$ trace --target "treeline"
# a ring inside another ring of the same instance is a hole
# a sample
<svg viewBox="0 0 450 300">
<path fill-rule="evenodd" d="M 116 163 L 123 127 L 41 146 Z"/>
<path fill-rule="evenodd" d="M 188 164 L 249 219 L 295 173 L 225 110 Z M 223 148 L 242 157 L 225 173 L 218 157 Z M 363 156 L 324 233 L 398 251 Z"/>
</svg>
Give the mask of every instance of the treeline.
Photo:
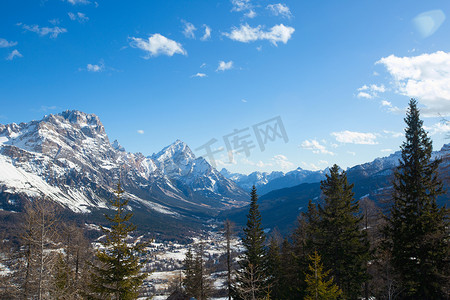
<svg viewBox="0 0 450 300">
<path fill-rule="evenodd" d="M 401 148 L 402 154 L 399 166 L 395 171 L 391 199 L 387 211 L 382 211 L 368 199 L 354 200 L 353 185 L 348 182 L 346 172 L 334 165 L 321 183 L 322 196 L 318 203 L 309 202 L 308 210 L 300 215 L 295 230 L 285 238 L 273 233 L 268 237 L 263 229 L 256 188 L 252 189 L 250 207 L 243 233 L 241 255 L 236 257 L 232 244 L 235 234 L 229 221 L 225 222 L 223 256 L 216 261 L 210 261 L 202 242 L 188 249 L 182 274 L 170 285 L 173 293 L 169 299 L 209 299 L 213 296 L 226 296 L 234 300 L 309 299 L 450 299 L 449 221 L 447 207 L 437 207 L 436 198 L 444 193 L 437 171 L 440 159 L 431 160 L 432 144 L 423 127 L 416 101 L 411 99 L 406 118 L 406 139 Z M 32 201 L 26 207 L 19 224 L 0 240 L 0 299 L 135 299 L 149 297 L 151 288 L 146 281 L 149 274 L 145 258 L 146 240 L 131 237 L 136 228 L 132 223 L 127 201 L 122 198 L 124 192 L 119 183 L 115 191 L 116 197 L 109 202 L 114 214 L 105 216 L 111 226 L 101 228 L 101 235 L 93 245 L 87 238 L 83 226 L 75 223 L 61 222 L 56 204 L 48 201 Z"/>
<path fill-rule="evenodd" d="M 144 280 L 151 272 L 143 272 L 146 241 L 134 239 L 131 235 L 137 228 L 129 221 L 133 214 L 127 211 L 128 200 L 122 199 L 123 191 L 119 182 L 115 191 L 116 197 L 109 203 L 114 212 L 113 216 L 105 215 L 110 224 L 108 228 L 100 226 L 102 234 L 97 240 L 94 248 L 92 243 L 86 237 L 86 231 L 83 225 L 63 221 L 60 217 L 62 210 L 55 203 L 41 199 L 27 203 L 22 217 L 18 226 L 1 241 L 0 258 L 0 299 L 62 299 L 66 300 L 79 299 L 136 299 L 140 296 L 148 296 L 150 287 L 145 288 L 143 284 Z"/>
<path fill-rule="evenodd" d="M 90 242 L 86 237 L 83 229 L 79 224 L 60 221 L 60 208 L 51 202 L 40 199 L 36 201 L 30 202 L 25 205 L 23 214 L 15 228 L 11 228 L 9 232 L 3 234 L 0 251 L 1 262 L 0 291 L 0 299 L 81 299 L 83 291 L 86 291 L 89 281 L 90 264 L 94 261 L 94 251 Z"/>
<path fill-rule="evenodd" d="M 263 230 L 257 202 L 257 190 L 253 187 L 249 212 L 242 240 L 244 251 L 238 259 L 238 266 L 232 269 L 227 268 L 227 292 L 229 298 L 246 300 L 267 299 L 390 299 L 450 299 L 449 230 L 448 209 L 444 207 L 438 208 L 436 198 L 444 193 L 437 171 L 440 159 L 431 160 L 432 143 L 423 127 L 416 101 L 411 99 L 406 118 L 406 139 L 401 148 L 402 154 L 399 166 L 394 173 L 393 190 L 387 210 L 383 212 L 370 199 L 354 200 L 353 185 L 348 182 L 346 172 L 334 165 L 321 183 L 322 198 L 316 205 L 310 200 L 307 211 L 299 216 L 297 225 L 292 234 L 284 239 L 275 234 L 268 238 Z M 210 298 L 211 286 L 204 274 L 202 248 L 196 250 L 195 258 L 190 251 L 185 261 L 185 276 L 184 285 L 186 294 L 202 300 Z M 227 243 L 227 258 L 230 259 L 229 243 Z M 225 229 L 227 236 L 229 242 L 229 230 Z"/>
</svg>

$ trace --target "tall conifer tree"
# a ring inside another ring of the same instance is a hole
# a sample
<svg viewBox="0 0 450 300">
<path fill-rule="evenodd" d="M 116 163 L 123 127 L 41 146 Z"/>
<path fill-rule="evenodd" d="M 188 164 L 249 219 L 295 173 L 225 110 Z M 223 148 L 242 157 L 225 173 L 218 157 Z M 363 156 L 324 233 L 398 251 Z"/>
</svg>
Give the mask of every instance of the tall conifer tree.
<svg viewBox="0 0 450 300">
<path fill-rule="evenodd" d="M 391 262 L 400 282 L 403 291 L 401 297 L 405 299 L 440 299 L 444 297 L 444 287 L 449 281 L 449 240 L 445 230 L 448 223 L 448 208 L 439 208 L 436 203 L 437 197 L 443 193 L 442 184 L 438 177 L 437 171 L 440 159 L 432 160 L 432 143 L 423 127 L 416 100 L 411 99 L 405 120 L 407 127 L 405 131 L 406 140 L 401 147 L 402 155 L 397 169 L 395 173 L 393 201 L 385 231 L 387 239 L 387 245 L 391 252 Z"/>
<path fill-rule="evenodd" d="M 331 270 L 337 284 L 343 291 L 344 297 L 348 299 L 357 299 L 361 294 L 361 289 L 362 285 L 367 279 L 366 269 L 369 258 L 369 244 L 366 232 L 362 230 L 361 225 L 362 218 L 357 216 L 359 209 L 358 202 L 353 199 L 354 193 L 352 192 L 353 184 L 348 183 L 345 171 L 340 172 L 340 168 L 335 164 L 330 170 L 330 174 L 326 175 L 326 179 L 321 182 L 321 188 L 324 198 L 324 205 L 318 205 L 318 212 L 313 214 L 310 221 L 314 220 L 311 230 L 314 245 L 322 255 L 323 261 L 326 268 Z"/>
<path fill-rule="evenodd" d="M 258 198 L 255 186 L 253 186 L 251 193 L 251 200 L 249 212 L 247 216 L 247 226 L 243 229 L 244 235 L 242 242 L 245 249 L 239 263 L 240 269 L 237 273 L 233 294 L 233 299 L 249 299 L 253 300 L 260 299 L 264 299 L 267 294 L 266 262 L 265 264 L 266 253 L 264 244 L 266 238 L 263 230 L 261 226 L 261 217 L 257 202 Z"/>
<path fill-rule="evenodd" d="M 137 244 L 131 244 L 127 243 L 127 239 L 130 233 L 136 230 L 136 226 L 129 221 L 133 214 L 124 212 L 128 204 L 128 200 L 123 200 L 122 196 L 124 192 L 119 182 L 115 191 L 116 196 L 114 200 L 110 200 L 110 205 L 115 209 L 115 215 L 111 217 L 107 215 L 104 216 L 112 223 L 111 229 L 100 227 L 105 235 L 105 239 L 102 243 L 104 248 L 97 250 L 96 256 L 99 264 L 93 266 L 91 289 L 93 293 L 88 297 L 96 299 L 109 299 L 120 300 L 137 299 L 139 295 L 139 290 L 146 275 L 140 274 L 141 266 L 139 259 L 139 254 L 142 253 L 145 244 L 141 243 Z"/>
</svg>

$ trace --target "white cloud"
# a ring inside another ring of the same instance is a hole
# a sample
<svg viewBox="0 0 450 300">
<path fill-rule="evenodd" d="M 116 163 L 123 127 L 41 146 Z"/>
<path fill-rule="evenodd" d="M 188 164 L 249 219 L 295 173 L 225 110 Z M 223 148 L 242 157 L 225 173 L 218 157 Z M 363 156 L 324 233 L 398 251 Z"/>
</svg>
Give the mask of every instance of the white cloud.
<svg viewBox="0 0 450 300">
<path fill-rule="evenodd" d="M 233 6 L 232 11 L 241 12 L 245 12 L 244 15 L 245 17 L 252 18 L 256 17 L 257 14 L 256 13 L 253 9 L 253 5 L 250 0 L 231 0 L 231 2 Z"/>
<path fill-rule="evenodd" d="M 51 35 L 49 36 L 52 38 L 57 38 L 59 34 L 68 32 L 67 31 L 67 29 L 56 26 L 51 28 L 52 27 L 41 27 L 37 25 L 28 25 L 20 23 L 17 23 L 17 25 L 22 27 L 24 29 L 29 31 L 34 32 L 41 36 Z"/>
<path fill-rule="evenodd" d="M 257 15 L 255 11 L 251 9 L 245 14 L 243 15 L 245 16 L 251 19 L 251 18 L 255 18 Z"/>
<path fill-rule="evenodd" d="M 275 47 L 279 41 L 286 44 L 291 37 L 295 30 L 294 28 L 285 26 L 286 25 L 281 24 L 273 26 L 269 31 L 264 31 L 261 25 L 256 27 L 252 27 L 247 24 L 239 26 L 240 28 L 233 27 L 231 33 L 224 33 L 224 35 L 233 40 L 246 43 L 261 40 L 269 40 Z"/>
<path fill-rule="evenodd" d="M 46 112 L 59 109 L 58 107 L 53 105 L 51 106 L 47 106 L 43 105 L 43 107 L 42 105 L 38 111 L 42 112 Z"/>
<path fill-rule="evenodd" d="M 206 63 L 202 63 L 200 66 L 200 68 L 202 68 L 206 67 L 207 64 Z"/>
<path fill-rule="evenodd" d="M 386 90 L 385 86 L 383 84 L 379 85 L 379 86 L 375 84 L 370 84 L 372 85 L 363 85 L 362 87 L 358 88 L 358 92 L 359 92 L 357 96 L 359 98 L 365 98 L 370 99 L 374 98 L 378 96 L 378 93 L 384 93 Z"/>
<path fill-rule="evenodd" d="M 178 54 L 187 55 L 187 52 L 183 48 L 181 44 L 175 41 L 169 39 L 157 33 L 150 36 L 148 40 L 140 38 L 131 37 L 130 46 L 134 48 L 138 48 L 148 53 L 147 59 L 155 56 L 162 55 L 173 56 L 174 54 Z"/>
<path fill-rule="evenodd" d="M 345 130 L 347 131 L 335 132 L 330 133 L 335 137 L 337 141 L 342 143 L 361 144 L 372 145 L 377 144 L 376 139 L 376 135 L 372 133 L 368 133 L 356 132 Z"/>
<path fill-rule="evenodd" d="M 413 19 L 413 22 L 416 28 L 416 29 L 423 38 L 429 37 L 435 33 L 443 23 L 445 21 L 446 17 L 442 10 L 432 10 L 420 14 Z"/>
<path fill-rule="evenodd" d="M 183 33 L 185 37 L 194 39 L 195 37 L 195 32 L 197 29 L 193 24 L 184 20 L 181 21 L 184 23 L 184 28 Z"/>
<path fill-rule="evenodd" d="M 193 78 L 198 77 L 201 78 L 206 77 L 208 76 L 204 73 L 195 73 L 197 74 L 190 76 Z"/>
<path fill-rule="evenodd" d="M 14 49 L 6 58 L 6 60 L 12 60 L 16 57 L 23 57 L 23 56 L 18 50 Z"/>
<path fill-rule="evenodd" d="M 303 161 L 300 163 L 304 169 L 315 171 L 320 170 L 322 169 L 317 165 L 313 163 L 308 163 Z"/>
<path fill-rule="evenodd" d="M 205 29 L 205 33 L 204 34 L 201 38 L 202 42 L 203 41 L 210 39 L 211 35 L 211 28 L 209 26 L 205 25 L 203 25 L 204 29 Z"/>
<path fill-rule="evenodd" d="M 233 66 L 233 61 L 226 62 L 224 61 L 219 61 L 219 64 L 216 70 L 217 71 L 225 71 L 231 69 Z"/>
<path fill-rule="evenodd" d="M 358 98 L 362 98 L 371 99 L 374 97 L 372 95 L 366 92 L 362 92 L 362 91 L 358 93 L 357 96 Z"/>
<path fill-rule="evenodd" d="M 247 100 L 246 99 L 242 99 L 241 102 L 246 103 L 247 103 Z"/>
<path fill-rule="evenodd" d="M 304 149 L 311 150 L 316 154 L 323 154 L 336 155 L 332 152 L 327 150 L 325 146 L 319 143 L 317 140 L 313 139 L 313 140 L 304 140 L 300 146 Z"/>
<path fill-rule="evenodd" d="M 443 134 L 443 133 L 447 134 L 450 133 L 450 123 L 448 122 L 440 122 L 435 124 L 434 124 L 431 126 L 423 126 L 424 129 L 428 131 L 430 135 Z"/>
<path fill-rule="evenodd" d="M 60 24 L 60 20 L 57 18 L 49 20 L 49 23 L 53 24 L 51 25 L 56 25 Z"/>
<path fill-rule="evenodd" d="M 144 134 L 145 133 L 144 130 L 137 130 L 137 133 L 140 134 Z"/>
<path fill-rule="evenodd" d="M 277 154 L 279 155 L 275 155 L 272 159 L 274 161 L 275 165 L 279 166 L 280 168 L 284 170 L 292 168 L 294 165 L 293 163 L 289 161 L 287 157 L 281 154 Z"/>
<path fill-rule="evenodd" d="M 429 117 L 434 117 L 439 114 L 447 116 L 450 115 L 450 54 L 442 51 L 438 51 L 433 53 L 410 57 L 399 57 L 392 55 L 380 59 L 375 63 L 384 65 L 394 80 L 396 92 L 409 97 L 417 98 L 418 101 L 425 106 L 421 111 L 424 116 Z"/>
<path fill-rule="evenodd" d="M 88 21 L 89 19 L 84 13 L 78 12 L 75 14 L 71 12 L 69 12 L 68 15 L 71 20 L 75 21 L 75 20 L 81 23 Z"/>
<path fill-rule="evenodd" d="M 273 14 L 277 16 L 281 16 L 287 18 L 291 18 L 292 16 L 291 12 L 288 6 L 284 5 L 286 4 L 276 3 L 278 4 L 269 4 L 266 8 L 270 10 Z"/>
<path fill-rule="evenodd" d="M 104 64 L 102 63 L 98 64 L 87 64 L 87 71 L 92 72 L 102 72 L 104 69 Z"/>
<path fill-rule="evenodd" d="M 251 9 L 252 5 L 250 1 L 251 0 L 231 0 L 231 2 L 233 6 L 232 11 L 236 11 L 238 12 Z"/>
<path fill-rule="evenodd" d="M 351 151 L 347 151 L 347 153 L 353 156 L 356 156 L 356 152 Z"/>
<path fill-rule="evenodd" d="M 0 48 L 6 48 L 15 46 L 19 43 L 15 42 L 11 42 L 6 40 L 7 39 L 0 38 Z"/>
<path fill-rule="evenodd" d="M 386 153 L 391 153 L 394 151 L 391 149 L 382 149 L 381 152 Z"/>
<path fill-rule="evenodd" d="M 382 130 L 384 131 L 382 132 L 388 135 L 389 135 L 394 138 L 398 138 L 404 136 L 404 133 L 400 132 L 386 130 Z"/>
<path fill-rule="evenodd" d="M 396 106 L 392 105 L 392 103 L 386 100 L 382 100 L 381 103 L 382 106 L 387 108 L 389 112 L 396 113 L 401 112 L 401 109 Z"/>
<path fill-rule="evenodd" d="M 87 0 L 67 0 L 67 2 L 73 4 L 71 5 L 84 4 L 88 4 L 91 2 Z"/>
</svg>

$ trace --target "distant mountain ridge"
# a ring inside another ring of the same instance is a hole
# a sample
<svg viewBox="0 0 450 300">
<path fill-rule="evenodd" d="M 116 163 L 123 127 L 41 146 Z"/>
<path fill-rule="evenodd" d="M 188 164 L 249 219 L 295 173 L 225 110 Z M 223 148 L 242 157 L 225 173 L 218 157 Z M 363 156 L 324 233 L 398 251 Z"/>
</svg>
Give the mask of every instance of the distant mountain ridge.
<svg viewBox="0 0 450 300">
<path fill-rule="evenodd" d="M 17 124 L 0 125 L 0 208 L 6 210 L 17 210 L 25 200 L 44 196 L 77 213 L 89 213 L 97 209 L 106 208 L 106 200 L 113 196 L 112 192 L 119 179 L 126 192 L 125 197 L 129 198 L 135 210 L 157 214 L 159 218 L 196 218 L 200 216 L 214 216 L 221 210 L 244 205 L 247 200 L 247 194 L 232 181 L 226 178 L 210 165 L 205 159 L 196 157 L 185 143 L 178 140 L 163 149 L 159 153 L 146 157 L 140 153 L 129 153 L 116 141 L 111 143 L 99 118 L 95 115 L 74 110 L 46 116 L 41 120 Z"/>
<path fill-rule="evenodd" d="M 272 229 L 276 227 L 283 233 L 288 233 L 294 225 L 299 214 L 306 211 L 309 199 L 316 203 L 321 201 L 320 179 L 314 182 L 302 182 L 297 185 L 270 191 L 267 193 L 262 192 L 262 188 L 258 189 L 259 199 L 259 206 L 262 216 L 263 227 Z M 392 191 L 392 183 L 394 170 L 398 163 L 402 153 L 398 151 L 386 157 L 378 158 L 370 162 L 352 167 L 346 170 L 347 176 L 349 183 L 354 183 L 353 191 L 355 194 L 355 199 L 369 199 L 381 206 L 390 199 Z M 450 194 L 450 144 L 446 144 L 440 150 L 432 152 L 432 159 L 441 158 L 442 161 L 439 167 L 439 173 L 447 193 L 438 199 L 438 205 L 449 204 Z M 245 225 L 248 207 L 242 207 L 222 212 L 220 217 L 230 219 L 240 225 Z M 327 170 L 317 171 L 317 174 L 325 176 Z M 284 178 L 279 176 L 276 180 L 281 180 Z"/>
<path fill-rule="evenodd" d="M 292 171 L 285 173 L 280 171 L 276 171 L 269 173 L 256 171 L 248 175 L 236 173 L 230 173 L 227 169 L 223 168 L 220 172 L 227 178 L 233 181 L 244 190 L 250 191 L 254 184 L 261 196 L 275 190 L 292 187 L 304 183 L 314 183 L 322 181 L 327 173 L 328 169 L 314 171 L 308 170 L 304 170 L 300 167 Z M 374 161 L 355 166 L 347 169 L 349 178 L 360 177 L 365 177 L 374 175 L 384 170 L 387 175 L 392 173 L 394 167 L 397 167 L 402 152 L 398 151 L 388 156 L 374 159 Z M 450 151 L 450 144 L 445 144 L 440 151 L 433 151 L 433 159 Z"/>
</svg>

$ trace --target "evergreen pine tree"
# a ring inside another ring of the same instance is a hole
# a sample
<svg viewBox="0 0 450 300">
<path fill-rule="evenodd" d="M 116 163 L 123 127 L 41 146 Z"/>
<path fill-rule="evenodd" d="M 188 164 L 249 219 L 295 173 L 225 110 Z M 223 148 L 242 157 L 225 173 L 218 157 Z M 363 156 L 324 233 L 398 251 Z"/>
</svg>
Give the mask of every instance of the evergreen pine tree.
<svg viewBox="0 0 450 300">
<path fill-rule="evenodd" d="M 324 198 L 324 206 L 318 205 L 317 218 L 314 213 L 310 217 L 315 220 L 312 226 L 311 232 L 313 239 L 313 243 L 322 254 L 325 267 L 330 270 L 335 279 L 337 284 L 342 288 L 344 296 L 348 299 L 356 299 L 360 296 L 362 284 L 366 281 L 367 277 L 366 271 L 369 258 L 370 249 L 367 234 L 361 227 L 362 217 L 357 216 L 359 209 L 358 202 L 353 199 L 354 192 L 352 192 L 353 184 L 348 184 L 347 177 L 345 172 L 340 172 L 338 166 L 334 165 L 330 170 L 330 174 L 326 175 L 326 179 L 321 182 L 321 188 Z"/>
<path fill-rule="evenodd" d="M 255 186 L 253 186 L 251 193 L 251 200 L 249 212 L 247 216 L 247 226 L 243 229 L 244 235 L 242 242 L 245 249 L 239 262 L 240 269 L 237 272 L 234 290 L 234 299 L 249 299 L 253 300 L 266 298 L 267 292 L 267 283 L 265 263 L 266 253 L 264 243 L 266 238 L 261 225 L 261 216 L 259 211 L 257 202 L 258 198 Z"/>
<path fill-rule="evenodd" d="M 184 270 L 185 278 L 183 279 L 183 283 L 185 291 L 188 296 L 194 297 L 198 300 L 205 300 L 209 297 L 212 292 L 212 283 L 207 273 L 208 273 L 205 267 L 205 263 L 204 259 L 205 253 L 203 244 L 199 244 L 195 249 L 194 254 L 190 247 L 188 250 L 184 262 Z"/>
<path fill-rule="evenodd" d="M 416 100 L 411 99 L 405 120 L 407 127 L 405 131 L 406 135 L 406 140 L 401 147 L 402 155 L 395 173 L 393 201 L 385 231 L 387 239 L 386 244 L 391 252 L 391 261 L 395 272 L 398 276 L 403 291 L 401 297 L 407 299 L 440 299 L 444 297 L 444 286 L 448 285 L 449 255 L 448 235 L 446 235 L 446 227 L 448 223 L 447 208 L 438 208 L 436 198 L 443 193 L 442 183 L 438 178 L 437 169 L 441 159 L 431 160 L 432 143 L 423 127 Z"/>
<path fill-rule="evenodd" d="M 329 276 L 330 270 L 326 271 L 323 270 L 323 265 L 321 262 L 321 258 L 317 251 L 314 251 L 313 255 L 309 255 L 310 264 L 306 273 L 305 281 L 307 285 L 306 292 L 307 294 L 304 299 L 307 300 L 331 300 L 338 299 L 342 292 L 337 285 L 333 281 L 333 277 L 328 280 L 325 279 Z"/>
<path fill-rule="evenodd" d="M 184 274 L 183 283 L 184 288 L 187 295 L 196 295 L 197 291 L 196 274 L 195 263 L 195 259 L 191 247 L 189 247 L 184 259 L 183 266 L 183 270 Z"/>
<path fill-rule="evenodd" d="M 105 215 L 108 221 L 112 223 L 111 229 L 100 227 L 105 235 L 105 239 L 102 243 L 104 248 L 97 250 L 96 255 L 99 265 L 92 265 L 92 280 L 90 287 L 93 293 L 89 298 L 122 300 L 135 299 L 139 296 L 139 290 L 146 275 L 140 274 L 141 266 L 139 260 L 139 256 L 143 251 L 145 244 L 141 243 L 137 244 L 128 244 L 127 239 L 130 233 L 136 230 L 136 226 L 129 221 L 133 214 L 124 212 L 129 200 L 122 200 L 122 196 L 124 192 L 119 182 L 115 191 L 116 196 L 114 200 L 110 200 L 110 204 L 115 210 L 115 215 L 112 217 Z"/>
<path fill-rule="evenodd" d="M 271 237 L 267 252 L 266 267 L 266 272 L 268 280 L 268 286 L 271 292 L 270 295 L 271 299 L 280 299 L 281 290 L 280 292 L 281 284 L 281 265 L 280 248 L 278 242 L 275 237 Z"/>
</svg>

